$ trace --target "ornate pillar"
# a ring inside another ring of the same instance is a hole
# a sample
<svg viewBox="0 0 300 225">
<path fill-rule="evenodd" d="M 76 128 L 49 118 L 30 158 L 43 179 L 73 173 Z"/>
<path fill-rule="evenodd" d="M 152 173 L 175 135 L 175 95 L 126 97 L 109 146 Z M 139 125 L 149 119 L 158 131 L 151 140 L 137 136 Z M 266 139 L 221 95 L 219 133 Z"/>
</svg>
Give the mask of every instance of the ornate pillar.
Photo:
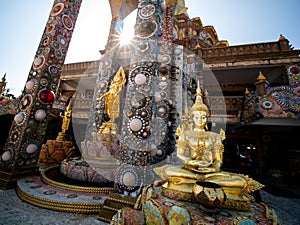
<svg viewBox="0 0 300 225">
<path fill-rule="evenodd" d="M 82 0 L 55 0 L 40 43 L 37 50 L 32 66 L 29 72 L 28 78 L 21 96 L 18 112 L 15 117 L 5 146 L 0 160 L 0 188 L 6 189 L 12 187 L 15 182 L 18 178 L 31 173 L 37 168 L 37 163 L 40 149 L 43 144 L 48 122 L 48 118 L 52 107 L 52 103 L 54 99 L 54 92 L 57 88 L 63 65 L 79 11 Z"/>
<path fill-rule="evenodd" d="M 138 193 L 141 187 L 152 182 L 153 176 L 150 168 L 165 159 L 174 151 L 175 145 L 176 107 L 175 107 L 178 72 L 172 65 L 173 45 L 172 47 L 173 24 L 173 5 L 168 5 L 165 9 L 161 1 L 139 0 L 135 29 L 135 35 L 133 39 L 126 94 L 124 101 L 123 112 L 119 137 L 121 145 L 118 152 L 118 158 L 121 162 L 116 179 L 116 183 L 119 190 L 129 193 L 129 195 L 134 196 Z"/>
</svg>

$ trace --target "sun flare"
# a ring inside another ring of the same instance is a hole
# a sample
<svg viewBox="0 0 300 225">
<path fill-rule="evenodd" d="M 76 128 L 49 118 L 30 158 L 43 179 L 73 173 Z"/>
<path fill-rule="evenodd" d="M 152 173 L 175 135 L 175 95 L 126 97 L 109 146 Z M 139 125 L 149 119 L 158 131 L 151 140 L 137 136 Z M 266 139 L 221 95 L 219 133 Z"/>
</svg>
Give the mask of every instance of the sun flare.
<svg viewBox="0 0 300 225">
<path fill-rule="evenodd" d="M 120 35 L 120 45 L 128 45 L 132 39 L 134 35 L 133 32 L 133 30 L 131 29 L 126 29 L 126 27 L 124 27 L 124 29 Z"/>
<path fill-rule="evenodd" d="M 123 22 L 124 22 L 123 29 L 121 33 L 119 39 L 120 37 L 120 45 L 129 45 L 134 36 L 134 32 L 135 18 L 135 14 L 136 10 L 133 12 L 125 18 Z"/>
</svg>

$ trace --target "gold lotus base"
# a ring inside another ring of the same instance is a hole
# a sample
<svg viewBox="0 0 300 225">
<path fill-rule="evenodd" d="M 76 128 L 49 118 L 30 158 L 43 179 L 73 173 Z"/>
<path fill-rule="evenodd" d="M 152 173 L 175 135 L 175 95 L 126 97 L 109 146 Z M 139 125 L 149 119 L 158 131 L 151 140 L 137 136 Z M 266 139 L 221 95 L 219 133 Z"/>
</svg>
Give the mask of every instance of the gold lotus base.
<svg viewBox="0 0 300 225">
<path fill-rule="evenodd" d="M 92 214 L 98 214 L 104 202 L 109 195 L 113 189 L 112 187 L 101 187 L 83 186 L 64 183 L 57 180 L 50 179 L 54 176 L 59 172 L 59 166 L 55 166 L 47 169 L 42 172 L 40 176 L 34 176 L 28 177 L 18 180 L 17 185 L 16 192 L 20 199 L 33 205 L 51 210 L 67 212 L 71 213 Z M 53 175 L 49 176 L 50 172 Z"/>
<path fill-rule="evenodd" d="M 97 204 L 87 204 L 72 202 L 62 202 L 49 200 L 45 198 L 41 198 L 30 194 L 22 190 L 21 188 L 17 187 L 16 192 L 20 199 L 31 204 L 39 207 L 57 211 L 69 212 L 70 213 L 90 214 L 94 214 L 98 213 L 100 209 L 102 204 L 101 203 Z"/>
<path fill-rule="evenodd" d="M 162 195 L 169 198 L 177 200 L 184 201 L 197 202 L 192 192 L 186 192 L 174 189 L 172 189 L 168 187 L 168 183 L 165 183 L 162 187 Z M 245 210 L 249 210 L 250 206 L 250 201 L 246 200 L 244 201 L 238 200 L 233 197 L 227 195 L 226 197 L 226 201 L 221 204 L 221 208 L 222 207 L 229 209 Z"/>
<path fill-rule="evenodd" d="M 41 172 L 41 180 L 46 184 L 57 188 L 61 188 L 65 190 L 68 190 L 77 192 L 90 193 L 100 193 L 109 194 L 114 189 L 111 187 L 90 187 L 84 186 L 72 185 L 60 182 L 55 181 L 48 177 L 47 172 L 49 172 L 51 170 L 59 170 L 59 166 L 55 165 L 57 166 L 50 167 L 45 170 Z"/>
<path fill-rule="evenodd" d="M 168 185 L 168 183 L 165 183 L 162 187 L 162 195 L 172 199 L 180 200 L 184 201 L 188 201 L 193 202 L 191 201 L 196 201 L 192 192 L 186 192 L 169 188 L 167 187 Z"/>
</svg>

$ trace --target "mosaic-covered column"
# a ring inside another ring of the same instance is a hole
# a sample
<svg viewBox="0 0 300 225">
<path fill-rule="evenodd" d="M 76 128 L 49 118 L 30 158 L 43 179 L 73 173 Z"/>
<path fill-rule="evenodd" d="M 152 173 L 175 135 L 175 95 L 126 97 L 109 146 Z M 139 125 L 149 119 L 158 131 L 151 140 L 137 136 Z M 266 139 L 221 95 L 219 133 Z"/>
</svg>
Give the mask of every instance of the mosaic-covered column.
<svg viewBox="0 0 300 225">
<path fill-rule="evenodd" d="M 54 92 L 57 88 L 63 65 L 72 35 L 81 4 L 82 0 L 55 0 L 40 43 L 38 48 L 23 91 L 20 99 L 19 110 L 15 117 L 5 146 L 0 160 L 0 188 L 11 188 L 16 179 L 31 172 L 36 168 L 40 149 L 43 144 L 48 122 L 48 118 L 52 107 L 52 103 L 55 97 Z"/>
<path fill-rule="evenodd" d="M 119 190 L 134 196 L 138 193 L 141 186 L 146 185 L 152 182 L 151 167 L 164 160 L 174 151 L 175 145 L 176 109 L 175 110 L 176 98 L 177 70 L 173 70 L 172 63 L 172 59 L 173 49 L 172 45 L 173 25 L 173 6 L 164 7 L 161 0 L 154 1 L 148 0 L 139 0 L 135 29 L 135 35 L 132 44 L 131 58 L 128 77 L 128 82 L 124 101 L 121 129 L 119 136 L 121 144 L 118 153 L 118 158 L 121 162 L 116 179 L 116 183 Z"/>
</svg>

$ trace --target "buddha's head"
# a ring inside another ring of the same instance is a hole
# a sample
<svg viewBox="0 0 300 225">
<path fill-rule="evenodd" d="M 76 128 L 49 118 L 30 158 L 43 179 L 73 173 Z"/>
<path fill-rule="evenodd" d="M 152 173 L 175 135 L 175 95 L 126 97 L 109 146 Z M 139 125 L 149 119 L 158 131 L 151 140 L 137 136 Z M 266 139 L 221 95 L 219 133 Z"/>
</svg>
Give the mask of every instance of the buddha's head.
<svg viewBox="0 0 300 225">
<path fill-rule="evenodd" d="M 191 116 L 192 116 L 193 121 L 196 127 L 201 127 L 201 128 L 205 127 L 205 126 L 207 122 L 207 115 L 205 111 L 194 111 Z"/>
<path fill-rule="evenodd" d="M 195 102 L 190 111 L 190 115 L 193 120 L 194 124 L 198 127 L 202 127 L 202 128 L 206 125 L 209 114 L 209 110 L 207 106 L 203 103 L 202 97 L 201 90 L 198 84 Z"/>
</svg>

